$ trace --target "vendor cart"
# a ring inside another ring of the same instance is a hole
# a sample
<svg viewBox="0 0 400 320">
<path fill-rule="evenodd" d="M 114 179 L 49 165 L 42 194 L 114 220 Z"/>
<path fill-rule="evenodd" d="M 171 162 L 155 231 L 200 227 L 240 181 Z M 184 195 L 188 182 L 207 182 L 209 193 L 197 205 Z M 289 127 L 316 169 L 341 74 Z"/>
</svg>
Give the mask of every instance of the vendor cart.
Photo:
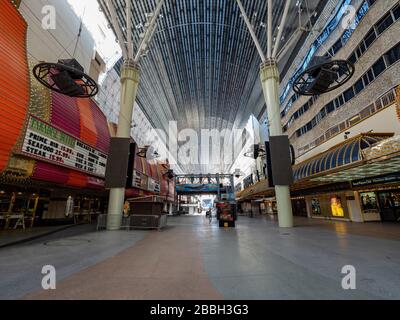
<svg viewBox="0 0 400 320">
<path fill-rule="evenodd" d="M 236 202 L 234 201 L 222 200 L 224 201 L 217 201 L 216 204 L 217 214 L 217 218 L 219 222 L 219 226 L 222 228 L 233 228 L 236 226 L 237 214 L 237 209 Z"/>
</svg>

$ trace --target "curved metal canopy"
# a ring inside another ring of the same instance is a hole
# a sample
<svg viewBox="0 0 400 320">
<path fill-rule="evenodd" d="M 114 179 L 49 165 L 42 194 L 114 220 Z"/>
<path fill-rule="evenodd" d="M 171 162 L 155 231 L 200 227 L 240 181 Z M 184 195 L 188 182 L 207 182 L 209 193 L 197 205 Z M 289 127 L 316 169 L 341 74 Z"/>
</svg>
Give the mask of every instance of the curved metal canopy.
<svg viewBox="0 0 400 320">
<path fill-rule="evenodd" d="M 242 128 L 251 114 L 259 115 L 264 109 L 265 104 L 259 77 L 260 57 L 243 20 L 236 0 L 165 0 L 155 34 L 148 53 L 141 61 L 141 82 L 137 98 L 137 102 L 155 127 L 167 130 L 169 121 L 178 121 L 178 129 L 190 128 L 198 131 L 202 129 L 222 129 Z M 282 44 L 286 43 L 301 23 L 304 27 L 309 16 L 317 17 L 328 0 L 300 0 L 291 2 L 288 14 L 287 25 L 282 34 Z M 267 0 L 241 0 L 252 23 L 263 50 L 267 51 Z M 153 11 L 156 6 L 156 0 L 131 0 L 134 51 L 136 51 L 147 15 Z M 273 0 L 273 29 L 274 38 L 278 33 L 278 27 L 286 2 L 282 0 Z M 117 14 L 117 20 L 122 31 L 126 30 L 126 0 L 112 0 Z M 199 173 L 226 172 L 230 167 L 214 168 L 188 165 L 182 167 L 186 172 Z M 105 0 L 98 0 L 111 24 L 112 20 Z M 282 58 L 283 63 L 287 62 L 288 58 Z"/>
<path fill-rule="evenodd" d="M 362 151 L 387 138 L 393 135 L 387 134 L 376 134 L 371 133 L 360 135 L 346 142 L 334 147 L 327 151 L 319 155 L 296 166 L 295 165 L 294 172 L 295 180 L 301 180 L 322 173 L 359 162 L 363 160 Z"/>
</svg>

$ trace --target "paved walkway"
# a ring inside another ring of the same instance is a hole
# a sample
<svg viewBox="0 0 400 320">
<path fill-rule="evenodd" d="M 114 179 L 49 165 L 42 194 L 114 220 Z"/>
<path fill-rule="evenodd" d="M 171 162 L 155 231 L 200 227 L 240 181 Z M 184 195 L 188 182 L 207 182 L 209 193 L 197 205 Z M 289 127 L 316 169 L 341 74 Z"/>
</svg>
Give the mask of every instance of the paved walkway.
<svg viewBox="0 0 400 320">
<path fill-rule="evenodd" d="M 37 238 L 39 238 L 52 233 L 75 226 L 76 225 L 65 225 L 61 226 L 40 227 L 26 228 L 25 230 L 21 229 L 13 230 L 15 229 L 5 230 L 0 230 L 0 248 L 31 240 Z"/>
<path fill-rule="evenodd" d="M 169 227 L 161 232 L 93 232 L 83 229 L 81 234 L 74 234 L 51 240 L 47 245 L 36 243 L 19 247 L 0 250 L 0 274 L 9 280 L 0 279 L 0 298 L 49 299 L 241 299 L 400 299 L 400 241 L 395 235 L 400 229 L 398 225 L 358 224 L 300 219 L 296 221 L 297 227 L 289 230 L 278 229 L 276 222 L 261 218 L 251 219 L 241 216 L 237 229 L 219 229 L 215 223 L 211 226 L 204 217 L 174 217 L 169 220 Z M 45 264 L 53 264 L 57 269 L 57 290 L 44 292 L 40 288 L 40 268 Z M 346 291 L 341 288 L 342 268 L 346 265 L 353 265 L 357 271 L 357 290 Z M 4 292 L 13 292 L 5 297 Z"/>
</svg>

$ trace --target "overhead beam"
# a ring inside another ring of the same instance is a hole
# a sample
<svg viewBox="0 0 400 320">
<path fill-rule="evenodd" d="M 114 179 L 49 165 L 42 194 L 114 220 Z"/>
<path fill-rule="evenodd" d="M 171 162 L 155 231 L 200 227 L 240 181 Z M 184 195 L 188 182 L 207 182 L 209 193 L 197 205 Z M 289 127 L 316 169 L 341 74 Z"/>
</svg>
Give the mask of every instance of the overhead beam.
<svg viewBox="0 0 400 320">
<path fill-rule="evenodd" d="M 128 59 L 129 55 L 125 45 L 125 40 L 120 26 L 118 22 L 117 15 L 115 8 L 113 4 L 113 0 L 107 0 L 107 6 L 111 16 L 112 24 L 113 27 L 116 34 L 117 39 L 120 45 L 122 51 L 122 55 L 124 59 Z"/>
<path fill-rule="evenodd" d="M 250 33 L 254 43 L 260 56 L 263 63 L 266 62 L 266 58 L 262 48 L 256 35 L 253 27 L 249 19 L 241 1 L 242 0 L 237 0 L 237 2 L 244 20 L 248 29 Z"/>
<path fill-rule="evenodd" d="M 153 36 L 156 29 L 157 24 L 157 20 L 160 14 L 163 5 L 165 1 L 166 0 L 159 0 L 156 7 L 155 12 L 154 12 L 149 25 L 145 31 L 144 37 L 143 38 L 140 44 L 136 54 L 134 58 L 135 63 L 138 63 L 143 53 L 147 48 Z"/>
<path fill-rule="evenodd" d="M 298 28 L 300 29 L 296 29 L 296 30 L 291 37 L 287 43 L 285 44 L 277 55 L 276 60 L 279 61 L 295 43 L 297 43 L 299 40 L 304 31 L 304 29 Z"/>
<path fill-rule="evenodd" d="M 129 59 L 133 59 L 133 47 L 132 28 L 132 3 L 131 1 L 133 0 L 127 0 L 126 3 L 126 15 L 127 35 L 127 41 L 128 53 Z"/>
<path fill-rule="evenodd" d="M 272 31 L 273 25 L 273 19 L 272 14 L 273 16 L 272 0 L 268 0 L 267 17 L 267 25 L 268 31 L 267 29 L 268 34 L 267 45 L 267 58 L 270 59 L 272 58 L 272 48 L 273 38 L 272 40 L 273 34 L 273 29 Z"/>
<path fill-rule="evenodd" d="M 275 45 L 272 54 L 272 58 L 275 59 L 279 49 L 283 32 L 284 29 L 286 25 L 286 22 L 290 6 L 291 2 L 291 0 L 286 0 L 286 2 L 283 14 L 280 25 L 279 24 L 279 29 L 276 41 L 275 40 Z"/>
</svg>

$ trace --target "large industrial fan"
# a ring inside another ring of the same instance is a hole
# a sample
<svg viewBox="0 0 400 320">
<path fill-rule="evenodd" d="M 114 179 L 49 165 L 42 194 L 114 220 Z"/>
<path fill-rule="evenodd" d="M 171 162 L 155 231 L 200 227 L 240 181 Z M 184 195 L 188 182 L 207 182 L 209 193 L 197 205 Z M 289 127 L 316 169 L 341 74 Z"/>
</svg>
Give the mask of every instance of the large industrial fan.
<svg viewBox="0 0 400 320">
<path fill-rule="evenodd" d="M 265 156 L 265 150 L 258 144 L 256 144 L 252 146 L 244 155 L 246 157 L 254 159 L 258 159 L 260 157 Z"/>
<path fill-rule="evenodd" d="M 161 157 L 160 156 L 160 155 L 157 150 L 156 150 L 151 146 L 146 146 L 142 148 L 138 148 L 138 151 L 136 155 L 141 158 L 144 158 L 148 160 L 153 160 Z"/>
<path fill-rule="evenodd" d="M 50 63 L 44 62 L 34 66 L 33 73 L 36 79 L 42 84 L 51 90 L 58 92 L 58 93 L 72 97 L 85 98 L 89 98 L 95 96 L 98 92 L 98 86 L 94 80 L 84 72 L 84 68 L 78 63 L 76 59 L 67 59 L 63 60 L 59 60 L 57 63 Z"/>
<path fill-rule="evenodd" d="M 332 60 L 328 57 L 324 56 L 322 57 L 318 56 L 313 59 L 311 66 L 299 75 L 294 82 L 293 86 L 293 90 L 300 95 L 311 96 L 320 95 L 334 90 L 340 87 L 350 80 L 354 73 L 355 69 L 353 64 L 346 60 Z"/>
</svg>

